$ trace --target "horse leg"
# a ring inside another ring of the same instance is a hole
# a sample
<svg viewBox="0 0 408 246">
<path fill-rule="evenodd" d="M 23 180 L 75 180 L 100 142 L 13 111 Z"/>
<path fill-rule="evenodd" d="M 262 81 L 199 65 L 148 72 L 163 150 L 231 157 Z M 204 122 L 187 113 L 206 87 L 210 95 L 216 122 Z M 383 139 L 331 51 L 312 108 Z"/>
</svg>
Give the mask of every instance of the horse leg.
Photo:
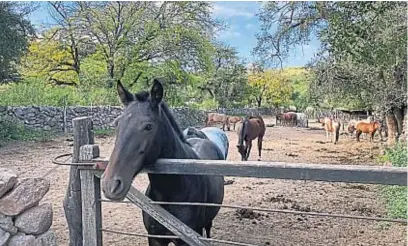
<svg viewBox="0 0 408 246">
<path fill-rule="evenodd" d="M 252 146 L 252 140 L 248 141 L 247 142 L 247 148 L 248 146 L 245 160 L 247 161 L 249 157 Z"/>
<path fill-rule="evenodd" d="M 151 246 L 168 246 L 168 245 L 170 242 L 170 240 L 162 239 L 148 238 L 148 245 Z"/>
<path fill-rule="evenodd" d="M 206 227 L 205 225 L 206 237 L 209 238 L 210 238 L 212 224 L 212 220 Z"/>
<path fill-rule="evenodd" d="M 263 137 L 258 137 L 258 152 L 259 154 L 258 161 L 262 160 L 261 159 L 261 155 L 262 145 Z"/>
<path fill-rule="evenodd" d="M 357 142 L 360 142 L 360 136 L 362 132 L 358 130 L 357 129 L 356 134 Z"/>
</svg>

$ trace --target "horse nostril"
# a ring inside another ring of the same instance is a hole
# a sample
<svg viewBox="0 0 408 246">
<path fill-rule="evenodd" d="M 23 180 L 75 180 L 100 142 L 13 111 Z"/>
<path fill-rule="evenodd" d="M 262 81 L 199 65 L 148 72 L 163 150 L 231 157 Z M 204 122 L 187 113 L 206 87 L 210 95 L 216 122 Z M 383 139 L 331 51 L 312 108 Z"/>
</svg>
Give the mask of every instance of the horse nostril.
<svg viewBox="0 0 408 246">
<path fill-rule="evenodd" d="M 117 192 L 117 191 L 121 191 L 123 187 L 123 183 L 120 179 L 114 178 L 113 183 L 111 189 L 111 193 L 113 194 Z"/>
</svg>

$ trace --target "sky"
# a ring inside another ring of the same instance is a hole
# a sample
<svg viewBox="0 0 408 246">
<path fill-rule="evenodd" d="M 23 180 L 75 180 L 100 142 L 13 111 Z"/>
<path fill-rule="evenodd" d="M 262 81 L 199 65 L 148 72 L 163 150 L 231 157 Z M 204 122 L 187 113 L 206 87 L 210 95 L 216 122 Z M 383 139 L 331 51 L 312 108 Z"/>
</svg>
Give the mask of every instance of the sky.
<svg viewBox="0 0 408 246">
<path fill-rule="evenodd" d="M 255 35 L 260 29 L 260 23 L 256 15 L 259 10 L 259 3 L 254 1 L 235 1 L 237 2 L 227 1 L 223 2 L 219 1 L 213 1 L 213 17 L 221 20 L 226 23 L 228 28 L 219 32 L 217 35 L 217 39 L 222 42 L 236 48 L 239 54 L 239 56 L 246 59 L 248 63 L 254 61 L 251 52 L 258 42 Z M 319 43 L 317 39 L 313 37 L 308 45 L 294 47 L 288 59 L 283 63 L 283 67 L 293 67 L 304 66 L 309 61 L 310 61 L 319 48 Z M 39 8 L 28 17 L 34 25 L 38 27 L 43 24 L 47 24 L 52 22 L 47 9 L 46 2 L 41 2 Z"/>
</svg>

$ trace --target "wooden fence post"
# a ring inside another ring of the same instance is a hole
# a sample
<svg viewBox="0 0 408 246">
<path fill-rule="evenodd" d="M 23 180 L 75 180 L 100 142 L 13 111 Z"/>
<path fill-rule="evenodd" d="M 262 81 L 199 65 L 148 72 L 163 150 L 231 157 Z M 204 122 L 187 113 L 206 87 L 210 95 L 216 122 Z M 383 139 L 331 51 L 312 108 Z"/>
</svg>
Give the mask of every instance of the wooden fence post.
<svg viewBox="0 0 408 246">
<path fill-rule="evenodd" d="M 80 170 L 80 174 L 82 191 L 82 218 L 83 246 L 102 246 L 102 222 L 101 203 L 100 180 L 95 174 L 95 170 Z"/>
<path fill-rule="evenodd" d="M 69 181 L 63 204 L 69 230 L 69 246 L 83 246 L 82 223 L 82 211 L 81 188 L 80 174 L 77 166 L 71 166 Z M 92 130 L 92 122 L 91 117 L 80 117 L 73 119 L 73 130 L 74 140 L 72 162 L 75 163 L 79 163 L 80 149 L 81 146 L 94 143 L 94 138 Z"/>
</svg>

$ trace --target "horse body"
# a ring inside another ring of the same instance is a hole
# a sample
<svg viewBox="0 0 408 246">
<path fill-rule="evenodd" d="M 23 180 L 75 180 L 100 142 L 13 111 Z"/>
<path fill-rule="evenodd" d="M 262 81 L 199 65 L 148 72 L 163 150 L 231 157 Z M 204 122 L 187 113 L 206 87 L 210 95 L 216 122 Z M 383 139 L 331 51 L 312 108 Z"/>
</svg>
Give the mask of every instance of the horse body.
<svg viewBox="0 0 408 246">
<path fill-rule="evenodd" d="M 282 121 L 284 121 L 284 117 L 282 116 L 285 114 L 282 113 L 278 113 L 280 114 L 276 114 L 276 124 L 277 126 L 279 121 L 279 125 L 282 125 Z"/>
<path fill-rule="evenodd" d="M 228 117 L 226 114 L 212 113 L 208 113 L 207 118 L 205 123 L 205 127 L 208 127 L 210 123 L 222 123 L 222 129 L 225 130 L 225 127 L 226 125 L 228 130 L 230 127 Z"/>
<path fill-rule="evenodd" d="M 193 138 L 197 138 L 208 139 L 217 145 L 218 147 L 221 151 L 225 159 L 227 158 L 229 146 L 229 141 L 227 136 L 224 131 L 216 127 L 206 127 L 200 130 L 192 127 L 191 127 L 184 129 L 183 134 L 186 139 Z"/>
<path fill-rule="evenodd" d="M 247 161 L 252 147 L 252 140 L 258 137 L 258 150 L 259 156 L 258 160 L 261 160 L 262 141 L 265 134 L 266 129 L 265 124 L 261 116 L 252 116 L 248 118 L 244 118 L 243 122 L 238 128 L 237 132 L 239 139 L 237 147 L 238 151 L 241 155 L 243 161 Z"/>
<path fill-rule="evenodd" d="M 233 129 L 234 131 L 236 127 L 236 123 L 240 122 L 242 119 L 241 117 L 237 116 L 228 116 L 228 122 L 229 124 L 233 124 Z M 229 126 L 228 125 L 227 129 L 230 130 Z"/>
<path fill-rule="evenodd" d="M 296 117 L 299 124 L 300 122 L 300 126 L 304 127 L 308 127 L 308 118 L 306 114 L 304 113 L 296 113 Z"/>
<path fill-rule="evenodd" d="M 329 135 L 332 135 L 333 137 L 334 138 L 329 141 L 334 142 L 335 145 L 338 141 L 340 133 L 340 126 L 341 126 L 340 122 L 327 117 L 325 117 L 322 122 L 321 120 L 318 121 L 323 123 L 322 124 L 324 127 L 326 134 L 326 141 L 328 141 L 329 137 Z"/>
<path fill-rule="evenodd" d="M 225 157 L 217 145 L 208 139 L 196 138 L 185 139 L 174 117 L 167 106 L 162 100 L 163 94 L 163 88 L 159 80 L 155 80 L 151 92 L 141 92 L 134 95 L 129 92 L 118 81 L 118 89 L 119 95 L 125 107 L 124 111 L 118 123 L 115 145 L 107 167 L 102 176 L 102 189 L 106 198 L 119 201 L 124 199 L 134 178 L 144 166 L 154 164 L 159 158 L 194 159 L 202 159 L 223 160 Z M 149 173 L 148 177 L 150 182 L 145 195 L 155 201 L 178 202 L 187 202 L 222 203 L 224 195 L 224 176 L 191 175 L 155 174 Z M 209 238 L 213 220 L 218 213 L 220 207 L 186 206 L 165 205 L 161 206 L 199 234 L 203 235 L 204 228 Z M 164 235 L 173 235 L 166 228 L 143 211 L 143 222 L 149 234 Z M 176 245 L 187 245 L 184 241 L 177 239 L 166 239 L 148 238 L 149 246 L 165 246 L 172 242 Z"/>
<path fill-rule="evenodd" d="M 368 122 L 370 123 L 364 122 L 358 122 L 355 128 L 356 128 L 356 135 L 357 141 L 360 141 L 360 135 L 363 133 L 368 133 L 370 138 L 370 142 L 372 142 L 374 138 L 374 135 L 377 130 L 381 130 L 381 124 L 377 121 L 373 122 Z M 382 136 L 380 131 L 380 136 L 382 141 Z"/>
<path fill-rule="evenodd" d="M 294 126 L 297 124 L 297 114 L 294 112 L 287 112 L 283 114 L 283 117 L 285 125 L 289 125 Z"/>
</svg>

